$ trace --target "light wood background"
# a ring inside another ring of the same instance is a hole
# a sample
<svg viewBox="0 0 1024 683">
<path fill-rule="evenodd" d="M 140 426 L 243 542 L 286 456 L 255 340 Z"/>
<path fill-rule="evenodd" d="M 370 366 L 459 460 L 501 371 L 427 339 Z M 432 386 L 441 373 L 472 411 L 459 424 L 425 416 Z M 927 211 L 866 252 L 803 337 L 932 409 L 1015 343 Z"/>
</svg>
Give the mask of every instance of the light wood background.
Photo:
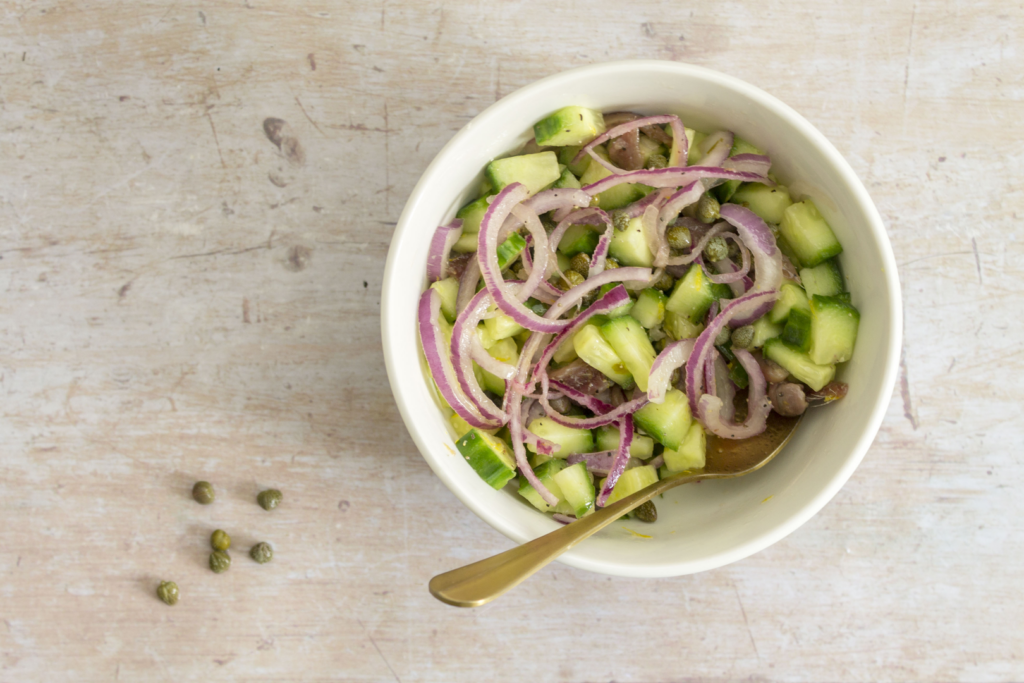
<svg viewBox="0 0 1024 683">
<path fill-rule="evenodd" d="M 100 2 L 0 1 L 0 680 L 5 681 L 715 681 L 1024 681 L 1023 376 L 1024 361 L 1024 155 L 1024 10 L 1017 2 L 615 2 L 476 2 L 228 0 Z M 395 222 L 418 176 L 447 139 L 483 108 L 523 84 L 572 66 L 619 58 L 657 58 L 705 65 L 748 80 L 790 104 L 824 132 L 863 178 L 887 225 L 899 264 L 906 311 L 904 363 L 886 420 L 861 468 L 825 510 L 790 537 L 746 561 L 706 574 L 665 580 L 614 579 L 554 565 L 502 600 L 472 612 L 443 606 L 425 590 L 431 575 L 511 546 L 443 488 L 413 447 L 388 392 L 379 336 L 380 277 Z M 205 567 L 209 532 L 229 529 L 239 550 L 229 573 L 215 576 Z M 218 502 L 202 508 L 188 494 L 197 478 L 217 485 Z M 267 514 L 253 500 L 266 485 L 284 490 L 284 505 Z M 179 583 L 182 602 L 170 609 L 154 597 L 161 578 Z M 259 567 L 244 554 L 257 539 L 273 543 L 276 559 Z M 286 121 L 281 150 L 263 132 L 268 116 Z"/>
</svg>

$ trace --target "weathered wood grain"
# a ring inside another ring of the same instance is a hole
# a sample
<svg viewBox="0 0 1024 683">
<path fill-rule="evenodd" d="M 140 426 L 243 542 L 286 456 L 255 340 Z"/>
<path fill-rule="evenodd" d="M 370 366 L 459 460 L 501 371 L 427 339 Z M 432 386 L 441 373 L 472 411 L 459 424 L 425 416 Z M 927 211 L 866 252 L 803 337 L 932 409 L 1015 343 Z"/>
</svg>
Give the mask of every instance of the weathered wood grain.
<svg viewBox="0 0 1024 683">
<path fill-rule="evenodd" d="M 7 0 L 0 9 L 0 445 L 0 681 L 245 680 L 445 681 L 922 680 L 1008 681 L 1024 679 L 1024 504 L 1020 495 L 1024 356 L 1024 217 L 1022 9 L 1009 2 L 720 3 L 311 1 L 101 2 Z M 382 268 L 395 222 L 420 173 L 452 134 L 494 100 L 544 75 L 590 62 L 631 57 L 682 60 L 726 71 L 766 89 L 805 115 L 832 140 L 864 180 L 884 217 L 897 255 L 907 310 L 902 378 L 879 437 L 864 463 L 837 498 L 798 532 L 757 556 L 715 572 L 669 580 L 615 580 L 555 565 L 495 605 L 457 612 L 429 598 L 425 583 L 433 574 L 510 546 L 448 493 L 420 459 L 393 406 L 381 357 L 378 319 Z M 238 548 L 231 572 L 215 576 L 205 568 L 208 533 L 228 528 Z M 216 483 L 220 498 L 208 508 L 190 501 L 190 484 L 201 477 Z M 285 491 L 284 505 L 270 514 L 254 505 L 255 492 L 271 484 Z M 153 594 L 160 578 L 179 582 L 182 602 L 168 609 Z M 275 560 L 260 567 L 244 555 L 258 539 L 274 544 Z"/>
</svg>

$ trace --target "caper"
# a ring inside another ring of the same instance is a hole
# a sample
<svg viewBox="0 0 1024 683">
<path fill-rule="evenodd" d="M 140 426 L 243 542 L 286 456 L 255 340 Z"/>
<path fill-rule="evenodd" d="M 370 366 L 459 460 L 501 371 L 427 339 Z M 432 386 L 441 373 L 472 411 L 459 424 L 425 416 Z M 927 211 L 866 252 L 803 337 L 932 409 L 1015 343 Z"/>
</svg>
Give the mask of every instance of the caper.
<svg viewBox="0 0 1024 683">
<path fill-rule="evenodd" d="M 208 505 L 214 502 L 215 498 L 215 494 L 213 486 L 209 482 L 203 481 L 199 481 L 194 484 L 192 491 L 193 498 L 199 503 L 203 505 Z"/>
<path fill-rule="evenodd" d="M 579 273 L 585 278 L 589 276 L 590 259 L 586 254 L 581 252 L 572 257 L 571 262 L 571 268 Z"/>
<path fill-rule="evenodd" d="M 775 237 L 777 241 L 780 235 L 780 230 L 779 225 L 774 223 L 766 222 L 766 224 L 774 237 Z"/>
<path fill-rule="evenodd" d="M 653 523 L 657 521 L 657 511 L 653 501 L 649 500 L 636 508 L 633 512 L 634 516 L 640 521 L 648 523 Z"/>
<path fill-rule="evenodd" d="M 645 169 L 655 169 L 666 168 L 668 165 L 668 160 L 663 154 L 652 154 L 647 160 L 645 164 Z"/>
<path fill-rule="evenodd" d="M 680 225 L 674 225 L 668 229 L 666 235 L 669 245 L 674 249 L 684 250 L 690 248 L 692 243 L 690 231 L 687 227 Z"/>
<path fill-rule="evenodd" d="M 283 495 L 280 490 L 274 489 L 268 489 L 259 493 L 257 497 L 258 504 L 265 510 L 271 510 L 277 507 L 280 503 L 283 497 Z"/>
<path fill-rule="evenodd" d="M 725 239 L 719 236 L 715 236 L 709 240 L 703 251 L 704 256 L 711 261 L 718 261 L 724 259 L 728 254 L 728 246 Z"/>
<path fill-rule="evenodd" d="M 231 543 L 230 537 L 225 531 L 218 529 L 211 534 L 211 545 L 214 550 L 225 551 L 230 547 Z"/>
<path fill-rule="evenodd" d="M 179 589 L 176 583 L 169 581 L 161 581 L 156 591 L 159 599 L 168 605 L 175 605 L 179 599 Z"/>
<path fill-rule="evenodd" d="M 707 224 L 709 224 L 720 218 L 720 203 L 710 194 L 706 192 L 698 199 L 697 210 L 697 215 L 698 219 Z"/>
<path fill-rule="evenodd" d="M 224 550 L 214 550 L 209 557 L 209 568 L 215 573 L 222 573 L 228 570 L 231 564 L 231 559 L 229 554 Z"/>
<path fill-rule="evenodd" d="M 662 272 L 658 279 L 651 284 L 651 287 L 664 291 L 672 288 L 675 282 L 674 278 L 666 272 Z"/>
<path fill-rule="evenodd" d="M 619 263 L 616 259 L 610 257 L 606 259 L 605 270 L 609 270 L 621 267 Z"/>
<path fill-rule="evenodd" d="M 564 271 L 564 278 L 570 287 L 574 287 L 584 283 L 586 279 L 582 274 L 572 269 Z"/>
<path fill-rule="evenodd" d="M 716 337 L 715 342 L 715 346 L 722 346 L 726 344 L 730 341 L 731 337 L 731 331 L 727 326 L 723 326 Z"/>
<path fill-rule="evenodd" d="M 753 341 L 755 331 L 753 325 L 745 325 L 734 330 L 731 336 L 732 346 L 738 348 L 749 349 Z"/>
<path fill-rule="evenodd" d="M 595 289 L 587 293 L 583 298 L 581 302 L 581 307 L 584 309 L 588 308 L 599 298 L 601 294 L 599 289 Z"/>
<path fill-rule="evenodd" d="M 253 546 L 250 552 L 250 557 L 258 563 L 263 564 L 269 562 L 273 557 L 273 549 L 267 542 L 260 542 Z"/>
<path fill-rule="evenodd" d="M 630 219 L 627 214 L 621 211 L 617 211 L 612 213 L 612 219 L 615 230 L 620 232 L 626 230 Z"/>
</svg>

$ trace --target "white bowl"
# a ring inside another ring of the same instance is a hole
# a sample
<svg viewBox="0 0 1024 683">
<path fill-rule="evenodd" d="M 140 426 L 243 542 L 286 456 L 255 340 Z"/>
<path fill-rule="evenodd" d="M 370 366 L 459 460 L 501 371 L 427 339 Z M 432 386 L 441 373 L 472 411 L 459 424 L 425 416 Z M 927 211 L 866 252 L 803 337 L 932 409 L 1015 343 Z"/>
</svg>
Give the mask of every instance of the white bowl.
<svg viewBox="0 0 1024 683">
<path fill-rule="evenodd" d="M 411 194 L 393 236 L 385 270 L 382 301 L 382 339 L 391 386 L 405 424 L 426 461 L 448 488 L 482 519 L 514 541 L 525 542 L 559 526 L 508 491 L 496 491 L 487 486 L 457 453 L 452 432 L 438 405 L 421 358 L 416 327 L 417 302 L 425 285 L 426 250 L 436 226 L 448 222 L 460 206 L 473 199 L 486 162 L 514 149 L 532 136 L 532 124 L 563 105 L 580 105 L 604 111 L 629 110 L 647 114 L 676 113 L 688 127 L 706 131 L 729 129 L 771 154 L 774 172 L 795 192 L 813 199 L 845 248 L 840 258 L 854 303 L 862 314 L 854 358 L 842 368 L 840 378 L 849 383 L 848 397 L 834 405 L 810 411 L 785 451 L 764 469 L 743 478 L 678 487 L 657 501 L 659 519 L 653 526 L 622 520 L 561 556 L 561 563 L 605 574 L 639 577 L 677 576 L 711 569 L 742 559 L 784 538 L 821 509 L 847 481 L 869 448 L 886 411 L 894 384 L 901 346 L 902 312 L 896 265 L 882 221 L 865 188 L 837 150 L 810 123 L 779 100 L 738 79 L 700 67 L 661 61 L 623 61 L 581 67 L 545 78 L 506 96 L 473 119 L 438 153 Z"/>
</svg>

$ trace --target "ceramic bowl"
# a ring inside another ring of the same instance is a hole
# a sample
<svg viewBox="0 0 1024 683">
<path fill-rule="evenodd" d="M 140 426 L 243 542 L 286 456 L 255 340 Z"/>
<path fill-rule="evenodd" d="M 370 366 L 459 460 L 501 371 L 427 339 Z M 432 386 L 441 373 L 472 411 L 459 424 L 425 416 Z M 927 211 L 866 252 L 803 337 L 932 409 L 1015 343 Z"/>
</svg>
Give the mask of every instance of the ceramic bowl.
<svg viewBox="0 0 1024 683">
<path fill-rule="evenodd" d="M 532 136 L 532 124 L 565 105 L 580 105 L 604 111 L 629 110 L 646 114 L 675 113 L 690 127 L 706 131 L 728 129 L 771 154 L 774 171 L 797 195 L 813 199 L 845 248 L 840 258 L 854 304 L 862 314 L 854 358 L 842 368 L 838 377 L 850 385 L 846 399 L 808 413 L 789 446 L 768 466 L 743 478 L 678 487 L 658 501 L 659 519 L 653 526 L 622 519 L 559 558 L 561 563 L 604 574 L 638 577 L 676 576 L 712 569 L 745 558 L 784 538 L 818 512 L 844 485 L 869 449 L 885 413 L 895 381 L 901 345 L 902 310 L 895 260 L 881 219 L 862 183 L 832 144 L 802 116 L 766 92 L 728 75 L 691 65 L 657 61 L 626 61 L 585 66 L 545 78 L 508 95 L 481 113 L 448 142 L 425 171 L 408 200 L 394 234 L 387 259 L 382 296 L 382 337 L 389 379 L 401 415 L 424 459 L 449 489 L 484 521 L 518 543 L 554 530 L 558 525 L 510 491 L 490 489 L 457 453 L 452 430 L 439 406 L 419 349 L 416 322 L 417 301 L 426 284 L 426 252 L 435 227 L 449 221 L 460 206 L 475 198 L 486 162 L 514 150 Z"/>
</svg>

